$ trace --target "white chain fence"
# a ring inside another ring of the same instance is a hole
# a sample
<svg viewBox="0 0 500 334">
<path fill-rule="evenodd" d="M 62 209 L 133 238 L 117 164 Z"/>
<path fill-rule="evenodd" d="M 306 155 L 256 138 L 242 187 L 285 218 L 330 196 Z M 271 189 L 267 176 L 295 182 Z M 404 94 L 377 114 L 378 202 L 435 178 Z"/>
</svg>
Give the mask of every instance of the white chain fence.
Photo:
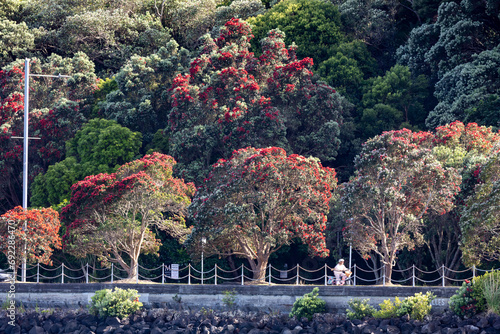
<svg viewBox="0 0 500 334">
<path fill-rule="evenodd" d="M 257 281 L 262 284 L 309 285 L 330 285 L 336 282 L 333 267 L 326 265 L 317 269 L 308 270 L 298 264 L 290 269 L 279 269 L 269 264 L 265 270 L 259 275 L 253 275 L 256 272 L 242 264 L 238 269 L 226 270 L 217 265 L 209 269 L 189 264 L 182 267 L 177 264 L 167 265 L 163 264 L 155 268 L 148 268 L 138 265 L 135 271 L 134 279 L 127 283 L 142 283 L 146 282 L 164 284 L 237 284 L 244 285 Z M 113 264 L 107 268 L 98 268 L 87 264 L 81 268 L 71 268 L 64 264 L 54 267 L 47 267 L 41 264 L 27 267 L 26 281 L 40 283 L 74 283 L 115 282 L 127 279 L 128 275 L 124 269 Z M 486 272 L 493 271 L 500 269 L 486 270 L 473 267 L 463 270 L 453 270 L 444 266 L 432 271 L 425 271 L 414 266 L 402 270 L 392 269 L 391 284 L 410 286 L 445 286 L 460 285 L 464 280 L 473 278 Z M 386 285 L 385 267 L 381 267 L 374 270 L 366 270 L 355 265 L 350 268 L 352 275 L 346 279 L 346 285 Z M 260 275 L 260 279 L 253 279 Z M 18 278 L 22 277 L 18 274 Z"/>
</svg>

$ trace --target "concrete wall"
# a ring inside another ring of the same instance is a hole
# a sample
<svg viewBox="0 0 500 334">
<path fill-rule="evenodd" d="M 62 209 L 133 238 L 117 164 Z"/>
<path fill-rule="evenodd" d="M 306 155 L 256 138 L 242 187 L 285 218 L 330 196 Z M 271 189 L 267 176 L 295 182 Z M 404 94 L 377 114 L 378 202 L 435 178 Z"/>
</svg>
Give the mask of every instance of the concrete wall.
<svg viewBox="0 0 500 334">
<path fill-rule="evenodd" d="M 228 309 L 223 300 L 225 291 L 235 291 L 235 303 L 237 308 L 246 311 L 274 311 L 289 312 L 295 300 L 312 290 L 314 286 L 262 285 L 245 286 L 224 284 L 216 285 L 130 284 L 108 284 L 94 283 L 88 284 L 16 283 L 15 302 L 22 302 L 25 306 L 34 307 L 34 306 L 59 308 L 70 307 L 84 307 L 89 303 L 95 291 L 117 287 L 124 289 L 132 288 L 138 291 L 140 295 L 140 301 L 148 307 L 165 307 L 197 310 L 203 307 L 207 309 L 221 310 Z M 379 305 L 384 299 L 397 297 L 402 298 L 413 295 L 419 292 L 425 293 L 430 290 L 437 298 L 432 302 L 434 310 L 442 310 L 448 306 L 448 301 L 458 288 L 454 287 L 410 287 L 392 286 L 388 287 L 378 286 L 319 286 L 319 296 L 326 301 L 329 312 L 346 311 L 348 301 L 353 298 L 368 299 L 373 306 Z M 0 299 L 2 303 L 6 300 L 9 285 L 5 283 L 0 283 Z M 180 304 L 174 300 L 175 296 L 182 298 Z"/>
</svg>

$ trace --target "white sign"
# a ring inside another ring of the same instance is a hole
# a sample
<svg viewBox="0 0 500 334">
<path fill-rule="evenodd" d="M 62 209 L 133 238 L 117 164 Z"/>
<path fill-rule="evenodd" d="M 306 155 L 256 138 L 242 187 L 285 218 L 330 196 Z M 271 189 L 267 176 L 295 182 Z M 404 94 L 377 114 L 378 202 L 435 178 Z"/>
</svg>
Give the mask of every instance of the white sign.
<svg viewBox="0 0 500 334">
<path fill-rule="evenodd" d="M 179 277 L 179 264 L 171 264 L 171 279 L 178 279 Z"/>
</svg>

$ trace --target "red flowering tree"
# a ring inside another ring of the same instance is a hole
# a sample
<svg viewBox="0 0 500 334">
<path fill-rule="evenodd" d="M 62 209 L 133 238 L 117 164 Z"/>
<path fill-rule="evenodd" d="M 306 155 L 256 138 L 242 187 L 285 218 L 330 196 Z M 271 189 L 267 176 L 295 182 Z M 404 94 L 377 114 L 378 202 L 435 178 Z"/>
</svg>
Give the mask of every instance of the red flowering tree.
<svg viewBox="0 0 500 334">
<path fill-rule="evenodd" d="M 250 26 L 246 22 L 233 18 L 222 28 L 218 37 L 214 39 L 206 35 L 198 57 L 192 61 L 188 74 L 178 74 L 169 91 L 172 109 L 169 115 L 172 154 L 179 160 L 179 169 L 189 179 L 201 182 L 212 164 L 221 158 L 228 159 L 235 149 L 250 146 L 256 147 L 279 146 L 298 154 L 313 155 L 325 161 L 332 161 L 337 153 L 344 100 L 330 87 L 314 79 L 311 69 L 313 62 L 311 58 L 298 60 L 295 55 L 296 46 L 286 47 L 283 41 L 284 34 L 278 30 L 272 30 L 262 42 L 263 55 L 257 58 L 249 50 L 252 37 Z"/>
<path fill-rule="evenodd" d="M 24 253 L 24 245 L 26 244 L 27 263 L 35 263 L 39 262 L 43 264 L 52 265 L 51 257 L 54 249 L 61 249 L 61 239 L 59 235 L 60 222 L 58 212 L 50 208 L 36 209 L 32 209 L 24 210 L 20 205 L 0 216 L 0 249 L 6 256 L 13 255 L 8 251 L 13 249 L 9 247 L 14 245 L 15 253 L 15 265 L 11 265 L 11 269 L 17 270 L 17 268 L 22 261 Z M 24 228 L 26 223 L 26 229 Z"/>
<path fill-rule="evenodd" d="M 71 58 L 62 58 L 53 54 L 45 63 L 35 59 L 31 60 L 31 73 L 50 75 L 64 74 L 73 76 L 65 80 L 53 78 L 30 78 L 30 97 L 29 136 L 41 138 L 29 141 L 29 184 L 33 181 L 35 176 L 63 158 L 65 149 L 65 142 L 70 139 L 85 121 L 88 104 L 87 99 L 92 94 L 96 87 L 96 80 L 93 63 L 83 54 L 78 54 Z M 21 69 L 23 63 L 18 61 L 9 65 L 7 70 L 0 70 L 0 174 L 4 176 L 0 180 L 0 212 L 5 212 L 21 204 L 23 145 L 23 140 L 10 138 L 14 136 L 23 137 L 24 92 L 24 73 Z"/>
<path fill-rule="evenodd" d="M 77 257 L 84 257 L 88 254 L 95 255 L 104 263 L 118 263 L 128 274 L 128 278 L 136 278 L 137 272 L 138 258 L 141 253 L 156 253 L 159 248 L 159 241 L 151 229 L 153 225 L 179 239 L 189 233 L 185 225 L 184 215 L 195 189 L 193 184 L 185 184 L 182 179 L 172 178 L 172 168 L 176 162 L 171 156 L 154 153 L 121 166 L 116 173 L 93 175 L 73 185 L 70 204 L 62 209 L 63 219 L 68 227 L 63 239 L 65 251 Z"/>
<path fill-rule="evenodd" d="M 454 168 L 444 168 L 427 146 L 433 134 L 423 132 L 417 133 L 404 129 L 397 131 L 386 132 L 367 141 L 363 146 L 362 150 L 355 160 L 355 176 L 342 188 L 342 216 L 348 221 L 344 235 L 361 254 L 366 257 L 372 252 L 380 256 L 385 267 L 386 282 L 391 282 L 392 268 L 395 264 L 397 251 L 407 247 L 411 249 L 422 242 L 422 218 L 430 212 L 445 213 L 452 208 L 454 195 L 458 192 L 461 178 Z"/>
<path fill-rule="evenodd" d="M 248 259 L 255 279 L 262 279 L 265 275 L 265 271 L 270 255 L 284 245 L 290 244 L 294 238 L 298 238 L 308 245 L 312 254 L 322 256 L 328 255 L 325 243 L 326 216 L 329 210 L 329 202 L 337 183 L 335 171 L 322 166 L 318 159 L 305 157 L 295 154 L 288 156 L 283 149 L 274 147 L 259 149 L 249 147 L 235 151 L 229 160 L 222 159 L 212 166 L 211 172 L 197 192 L 189 209 L 189 216 L 194 225 L 193 231 L 188 240 L 188 244 L 193 251 L 199 250 L 201 237 L 208 239 L 203 251 L 210 254 L 235 255 Z"/>
</svg>

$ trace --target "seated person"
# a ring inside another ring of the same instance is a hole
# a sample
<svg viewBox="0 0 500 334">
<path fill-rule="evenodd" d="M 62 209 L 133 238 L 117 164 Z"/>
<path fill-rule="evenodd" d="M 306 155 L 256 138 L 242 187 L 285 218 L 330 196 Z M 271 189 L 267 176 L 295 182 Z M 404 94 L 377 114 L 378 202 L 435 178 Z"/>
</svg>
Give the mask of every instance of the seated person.
<svg viewBox="0 0 500 334">
<path fill-rule="evenodd" d="M 340 259 L 338 263 L 333 269 L 336 280 L 336 285 L 343 285 L 345 284 L 345 280 L 347 277 L 346 273 L 344 272 L 348 271 L 344 264 L 344 260 L 342 259 Z"/>
</svg>

